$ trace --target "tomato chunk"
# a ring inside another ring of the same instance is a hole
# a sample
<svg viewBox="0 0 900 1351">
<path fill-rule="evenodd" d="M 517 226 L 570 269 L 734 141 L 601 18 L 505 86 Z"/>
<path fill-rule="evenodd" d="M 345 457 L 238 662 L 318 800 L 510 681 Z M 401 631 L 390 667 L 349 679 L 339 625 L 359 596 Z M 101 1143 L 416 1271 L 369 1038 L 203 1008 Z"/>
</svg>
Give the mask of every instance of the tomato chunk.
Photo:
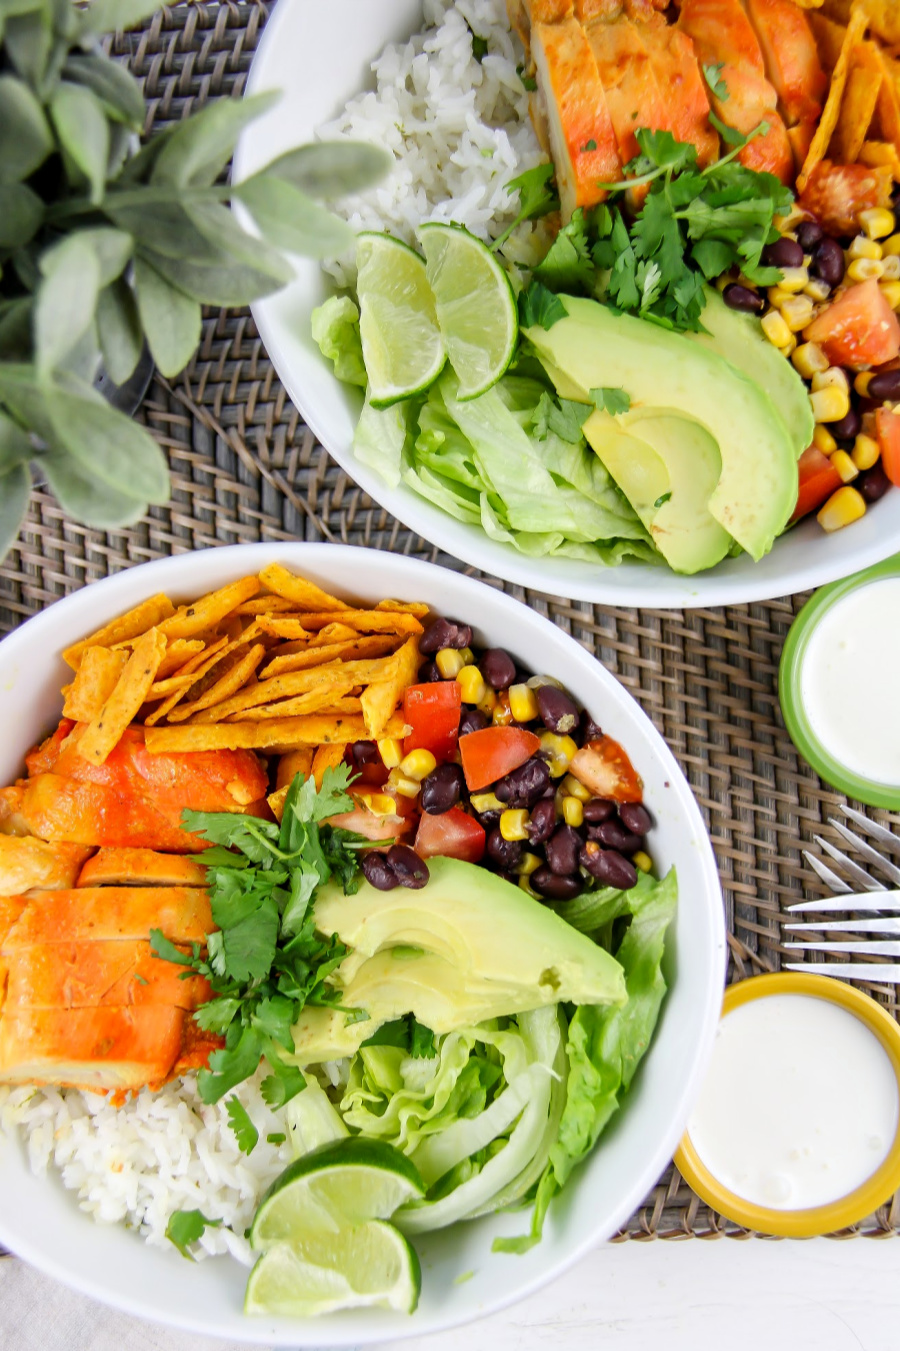
<svg viewBox="0 0 900 1351">
<path fill-rule="evenodd" d="M 327 818 L 327 824 L 347 830 L 362 836 L 371 841 L 378 842 L 396 839 L 411 830 L 414 823 L 408 814 L 402 815 L 398 812 L 373 811 L 367 804 L 364 798 L 369 797 L 380 807 L 386 807 L 390 798 L 374 790 L 371 794 L 351 794 L 356 804 L 352 810 Z M 383 803 L 376 801 L 382 797 L 386 798 Z"/>
<path fill-rule="evenodd" d="M 643 784 L 623 747 L 610 737 L 605 735 L 590 742 L 576 753 L 568 767 L 572 775 L 596 796 L 620 802 L 642 802 Z"/>
<path fill-rule="evenodd" d="M 857 368 L 861 366 L 878 366 L 895 358 L 900 352 L 900 323 L 875 278 L 852 286 L 838 296 L 803 332 L 804 339 L 820 344 L 833 364 Z"/>
<path fill-rule="evenodd" d="M 858 213 L 865 208 L 890 207 L 892 180 L 891 170 L 886 167 L 873 168 L 863 165 L 836 165 L 825 159 L 814 168 L 799 200 L 799 205 L 814 216 L 828 233 L 835 235 L 853 235 L 858 231 Z"/>
<path fill-rule="evenodd" d="M 886 408 L 879 408 L 875 413 L 876 434 L 881 450 L 881 460 L 885 473 L 893 485 L 900 487 L 900 415 Z"/>
<path fill-rule="evenodd" d="M 485 851 L 486 833 L 484 827 L 459 807 L 454 807 L 443 813 L 434 815 L 425 813 L 421 817 L 414 845 L 415 852 L 423 859 L 439 855 L 474 863 L 479 863 Z"/>
<path fill-rule="evenodd" d="M 439 760 L 452 759 L 455 753 L 461 709 L 461 691 L 458 682 L 451 680 L 408 686 L 403 695 L 403 712 L 405 720 L 413 729 L 404 742 L 404 752 L 408 753 L 415 749 L 427 749 Z"/>
<path fill-rule="evenodd" d="M 799 482 L 798 501 L 791 519 L 791 524 L 819 507 L 843 484 L 840 475 L 827 456 L 816 447 L 811 445 L 803 454 L 798 462 Z"/>
<path fill-rule="evenodd" d="M 475 791 L 489 786 L 526 762 L 540 747 L 539 737 L 522 728 L 496 726 L 466 734 L 458 740 L 465 780 L 470 791 Z"/>
</svg>

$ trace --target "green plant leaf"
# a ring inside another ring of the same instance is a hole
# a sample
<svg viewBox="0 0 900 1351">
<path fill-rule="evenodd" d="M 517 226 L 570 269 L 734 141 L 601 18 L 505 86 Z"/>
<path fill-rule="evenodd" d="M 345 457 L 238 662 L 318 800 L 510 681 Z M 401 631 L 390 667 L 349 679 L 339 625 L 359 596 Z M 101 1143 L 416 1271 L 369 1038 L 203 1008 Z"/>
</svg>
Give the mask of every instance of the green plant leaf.
<svg viewBox="0 0 900 1351">
<path fill-rule="evenodd" d="M 123 496 L 144 502 L 163 504 L 169 500 L 170 487 L 165 457 L 156 442 L 144 428 L 110 406 L 85 383 L 61 374 L 53 384 L 45 387 L 44 400 L 53 431 L 53 441 L 68 452 L 82 470 Z"/>
<path fill-rule="evenodd" d="M 44 390 L 32 365 L 13 361 L 0 361 L 0 399 L 20 423 L 30 428 L 35 435 L 47 443 L 53 436 L 53 429 L 44 400 Z"/>
<path fill-rule="evenodd" d="M 140 133 L 145 117 L 145 107 L 141 89 L 137 81 L 123 65 L 101 54 L 74 54 L 69 56 L 63 68 L 63 78 L 86 87 L 102 102 L 109 115 Z"/>
<path fill-rule="evenodd" d="M 201 335 L 201 306 L 167 281 L 150 262 L 139 256 L 135 259 L 135 283 L 137 291 L 137 304 L 141 323 L 155 363 L 164 376 L 171 379 L 185 367 L 199 344 Z"/>
<path fill-rule="evenodd" d="M 67 514 L 84 524 L 101 529 L 111 529 L 133 525 L 147 513 L 147 504 L 113 490 L 109 486 L 90 476 L 69 456 L 63 453 L 43 455 L 39 462 L 45 473 L 49 486 Z"/>
<path fill-rule="evenodd" d="M 136 240 L 164 256 L 198 262 L 208 262 L 210 258 L 210 245 L 208 239 L 194 225 L 181 202 L 175 199 L 175 193 L 171 202 L 152 202 L 142 206 L 116 206 L 116 192 L 111 192 L 104 203 L 104 212 L 121 228 L 128 231 Z"/>
<path fill-rule="evenodd" d="M 264 241 L 243 230 L 230 210 L 218 203 L 188 203 L 186 210 L 190 219 L 207 241 L 208 250 L 211 245 L 218 253 L 222 262 L 235 261 L 269 274 L 279 285 L 285 285 L 294 278 L 293 269 L 283 256 Z"/>
<path fill-rule="evenodd" d="M 0 410 L 0 475 L 4 475 L 18 465 L 26 462 L 32 457 L 33 451 L 27 432 Z"/>
<path fill-rule="evenodd" d="M 291 183 L 273 177 L 255 176 L 234 187 L 234 195 L 246 206 L 264 235 L 272 244 L 300 255 L 322 258 L 336 256 L 353 244 L 355 233 L 345 222 L 313 201 Z"/>
<path fill-rule="evenodd" d="M 32 91 L 24 82 L 9 74 L 0 75 L 0 182 L 20 182 L 41 165 L 54 147 L 53 135 L 40 103 Z"/>
<path fill-rule="evenodd" d="M 151 173 L 151 182 L 159 186 L 211 186 L 228 164 L 239 136 L 246 125 L 273 106 L 280 97 L 280 92 L 274 91 L 238 100 L 226 98 L 216 100 L 176 127 L 157 158 Z"/>
<path fill-rule="evenodd" d="M 48 5 L 7 17 L 4 27 L 4 53 L 17 73 L 40 93 L 44 78 L 49 66 L 53 44 L 52 16 Z"/>
<path fill-rule="evenodd" d="M 123 279 L 119 278 L 101 290 L 97 308 L 98 339 L 106 368 L 112 380 L 118 385 L 124 384 L 134 372 L 143 347 L 143 331 L 133 290 Z"/>
<path fill-rule="evenodd" d="M 91 34 L 103 34 L 109 32 L 123 31 L 136 27 L 156 12 L 160 7 L 158 0 L 92 0 L 83 17 L 84 32 Z"/>
<path fill-rule="evenodd" d="M 91 203 L 99 204 L 103 198 L 110 145 L 109 127 L 102 104 L 90 90 L 81 85 L 62 81 L 50 101 L 50 114 L 62 148 L 89 182 Z"/>
<path fill-rule="evenodd" d="M 0 360 L 19 360 L 30 355 L 32 340 L 32 314 L 33 302 L 31 297 L 27 296 L 0 304 Z"/>
<path fill-rule="evenodd" d="M 93 251 L 100 268 L 100 287 L 106 287 L 124 272 L 132 256 L 134 248 L 134 240 L 127 232 L 106 227 L 98 227 L 77 231 L 77 238 Z"/>
<path fill-rule="evenodd" d="M 0 476 L 0 561 L 4 557 L 16 538 L 27 510 L 31 489 L 31 477 L 27 464 L 19 463 Z"/>
<path fill-rule="evenodd" d="M 153 135 L 139 150 L 125 161 L 117 177 L 117 186 L 123 187 L 148 180 L 151 171 L 163 149 L 177 129 L 177 124 L 171 124 Z"/>
<path fill-rule="evenodd" d="M 37 366 L 45 375 L 60 365 L 92 323 L 100 287 L 100 265 L 94 250 L 75 233 L 66 239 L 41 261 L 46 274 L 38 289 L 35 308 L 35 339 Z"/>
<path fill-rule="evenodd" d="M 385 176 L 393 164 L 392 156 L 382 148 L 362 142 L 335 140 L 309 143 L 288 151 L 269 163 L 254 176 L 279 179 L 290 183 L 312 198 L 330 199 L 361 191 L 375 184 Z"/>
<path fill-rule="evenodd" d="M 43 219 L 44 205 L 40 198 L 24 183 L 0 183 L 0 249 L 19 249 L 29 242 L 37 231 Z"/>
<path fill-rule="evenodd" d="M 279 289 L 281 284 L 269 275 L 251 266 L 238 264 L 224 264 L 204 265 L 185 260 L 167 258 L 148 249 L 139 251 L 169 283 L 198 302 L 226 307 L 242 307 L 263 296 L 268 295 Z"/>
</svg>

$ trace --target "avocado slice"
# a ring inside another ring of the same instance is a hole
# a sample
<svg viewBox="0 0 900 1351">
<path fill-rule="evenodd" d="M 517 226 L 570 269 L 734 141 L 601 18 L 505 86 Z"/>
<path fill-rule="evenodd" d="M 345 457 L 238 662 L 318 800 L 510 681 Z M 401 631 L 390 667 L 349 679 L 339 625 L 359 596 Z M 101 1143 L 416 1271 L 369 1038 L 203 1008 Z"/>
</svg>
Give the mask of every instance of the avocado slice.
<svg viewBox="0 0 900 1351">
<path fill-rule="evenodd" d="M 814 422 L 808 391 L 792 364 L 765 336 L 756 317 L 730 309 L 716 290 L 707 287 L 707 301 L 700 320 L 709 332 L 686 334 L 688 338 L 723 357 L 747 376 L 761 385 L 782 419 L 799 458 L 812 442 Z"/>
<path fill-rule="evenodd" d="M 634 405 L 670 408 L 703 424 L 718 445 L 723 463 L 719 481 L 707 505 L 714 518 L 756 561 L 765 555 L 786 525 L 794 508 L 798 489 L 797 459 L 793 443 L 782 420 L 761 387 L 718 354 L 680 334 L 638 318 L 616 313 L 594 300 L 562 296 L 567 316 L 555 322 L 549 330 L 536 325 L 523 330 L 541 358 L 548 358 L 550 376 L 554 367 L 565 373 L 567 390 L 578 389 L 583 402 L 593 402 L 589 391 L 597 387 L 622 386 Z"/>
<path fill-rule="evenodd" d="M 639 406 L 617 420 L 599 411 L 589 417 L 582 428 L 586 439 L 626 496 L 669 565 L 678 573 L 691 574 L 713 566 L 730 552 L 732 538 L 711 514 L 707 504 L 720 478 L 722 461 L 718 445 L 705 426 L 670 409 Z"/>
<path fill-rule="evenodd" d="M 302 1065 L 350 1055 L 383 1024 L 411 1012 L 435 1033 L 560 1002 L 622 1005 L 627 997 L 622 968 L 612 956 L 521 889 L 477 866 L 438 856 L 429 860 L 430 879 L 423 889 L 381 892 L 363 880 L 356 895 L 347 896 L 332 880 L 318 892 L 314 911 L 317 930 L 326 935 L 335 934 L 352 949 L 333 976 L 345 1009 L 367 1011 L 369 1019 L 359 1022 L 342 1010 L 306 1007 L 294 1028 L 295 1059 Z"/>
</svg>

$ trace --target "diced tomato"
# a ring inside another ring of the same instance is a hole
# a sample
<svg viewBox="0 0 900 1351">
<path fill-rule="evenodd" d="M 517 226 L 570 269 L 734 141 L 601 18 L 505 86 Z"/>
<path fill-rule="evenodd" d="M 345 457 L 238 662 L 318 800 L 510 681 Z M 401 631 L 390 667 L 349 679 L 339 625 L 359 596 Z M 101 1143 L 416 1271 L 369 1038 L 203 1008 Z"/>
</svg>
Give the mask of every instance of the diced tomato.
<svg viewBox="0 0 900 1351">
<path fill-rule="evenodd" d="M 398 838 L 412 829 L 414 823 L 413 816 L 416 809 L 414 801 L 394 792 L 383 792 L 373 788 L 369 790 L 356 791 L 351 788 L 351 794 L 356 804 L 351 811 L 328 817 L 326 823 L 356 833 L 372 841 L 382 841 Z M 392 799 L 395 810 L 386 812 L 372 810 L 367 803 L 367 797 L 380 808 L 387 807 Z"/>
<path fill-rule="evenodd" d="M 461 689 L 455 679 L 410 686 L 405 690 L 403 698 L 403 712 L 405 721 L 413 729 L 404 742 L 404 753 L 421 748 L 427 749 L 440 761 L 452 759 L 456 751 L 458 728 L 461 710 Z"/>
<path fill-rule="evenodd" d="M 577 751 L 570 764 L 568 771 L 596 796 L 620 802 L 642 802 L 643 784 L 623 747 L 610 737 L 604 735 Z"/>
<path fill-rule="evenodd" d="M 873 168 L 863 165 L 835 165 L 825 158 L 814 168 L 800 197 L 799 204 L 803 209 L 815 216 L 826 231 L 834 235 L 852 235 L 857 232 L 859 212 L 865 209 L 890 206 L 892 182 L 891 170 L 886 167 Z"/>
<path fill-rule="evenodd" d="M 539 737 L 524 729 L 507 726 L 495 726 L 469 733 L 460 738 L 459 747 L 465 779 L 470 791 L 476 791 L 492 784 L 526 762 L 540 747 Z"/>
<path fill-rule="evenodd" d="M 840 475 L 827 456 L 815 446 L 810 446 L 803 454 L 798 462 L 799 480 L 799 488 L 797 504 L 791 519 L 791 524 L 819 507 L 843 484 Z"/>
<path fill-rule="evenodd" d="M 443 813 L 434 815 L 422 813 L 414 845 L 415 851 L 424 859 L 440 855 L 478 864 L 482 857 L 485 847 L 486 835 L 484 827 L 460 808 L 454 807 Z"/>
<path fill-rule="evenodd" d="M 858 368 L 862 366 L 878 366 L 895 358 L 900 352 L 900 323 L 875 278 L 852 286 L 838 296 L 802 333 L 805 339 L 819 344 L 833 364 Z"/>
<path fill-rule="evenodd" d="M 900 415 L 884 407 L 877 409 L 875 416 L 876 435 L 881 451 L 881 462 L 887 476 L 893 485 L 900 487 Z"/>
</svg>

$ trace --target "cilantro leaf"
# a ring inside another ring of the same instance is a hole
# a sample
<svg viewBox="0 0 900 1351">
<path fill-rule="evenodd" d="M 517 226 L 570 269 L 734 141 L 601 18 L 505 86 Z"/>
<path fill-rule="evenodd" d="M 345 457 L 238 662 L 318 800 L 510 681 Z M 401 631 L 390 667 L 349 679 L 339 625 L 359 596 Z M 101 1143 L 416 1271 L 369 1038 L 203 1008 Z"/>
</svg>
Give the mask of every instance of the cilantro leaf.
<svg viewBox="0 0 900 1351">
<path fill-rule="evenodd" d="M 173 944 L 159 929 L 151 929 L 149 937 L 152 953 L 160 959 L 190 969 L 196 959 L 188 956 Z"/>
<path fill-rule="evenodd" d="M 673 495 L 671 491 L 667 491 L 659 496 L 654 503 L 654 508 L 658 509 L 671 499 Z"/>
<path fill-rule="evenodd" d="M 281 1107 L 306 1088 L 306 1080 L 301 1070 L 295 1066 L 288 1065 L 275 1055 L 269 1054 L 267 1060 L 273 1072 L 264 1079 L 260 1086 L 261 1095 L 269 1107 L 275 1110 Z"/>
<path fill-rule="evenodd" d="M 408 1051 L 410 1047 L 410 1031 L 408 1018 L 404 1016 L 382 1024 L 362 1045 L 367 1047 L 378 1046 L 392 1046 Z"/>
<path fill-rule="evenodd" d="M 206 1227 L 219 1227 L 223 1221 L 207 1219 L 200 1210 L 176 1210 L 170 1215 L 166 1229 L 166 1236 L 188 1260 L 195 1260 L 188 1249 L 188 1245 L 200 1239 Z"/>
<path fill-rule="evenodd" d="M 235 997 L 221 996 L 208 1001 L 195 1011 L 194 1016 L 196 1022 L 201 1029 L 223 1037 L 240 1010 L 242 1005 L 242 999 Z"/>
<path fill-rule="evenodd" d="M 591 291 L 593 282 L 593 266 L 587 236 L 587 228 L 583 210 L 579 208 L 574 212 L 570 221 L 558 234 L 545 258 L 534 270 L 534 276 L 552 291 Z"/>
<path fill-rule="evenodd" d="M 284 1144 L 286 1140 L 286 1135 L 283 1133 L 271 1133 L 266 1136 L 267 1143 L 277 1146 Z"/>
<path fill-rule="evenodd" d="M 229 1125 L 235 1135 L 240 1152 L 250 1155 L 259 1141 L 259 1133 L 243 1105 L 235 1095 L 226 1101 L 226 1108 Z"/>
<path fill-rule="evenodd" d="M 435 1045 L 434 1033 L 428 1028 L 422 1024 L 411 1013 L 410 1018 L 410 1055 L 415 1058 L 433 1058 L 437 1056 L 437 1049 Z"/>
<path fill-rule="evenodd" d="M 591 413 L 590 406 L 579 402 L 561 399 L 558 404 L 548 392 L 544 391 L 531 417 L 537 438 L 544 441 L 551 432 L 574 445 L 582 441 L 582 425 Z"/>
<path fill-rule="evenodd" d="M 251 1016 L 252 1024 L 263 1033 L 289 1052 L 293 1052 L 294 1046 L 291 1029 L 299 1013 L 294 1000 L 279 994 L 261 1000 Z"/>
<path fill-rule="evenodd" d="M 557 208 L 559 204 L 559 198 L 550 186 L 554 176 L 554 168 L 552 163 L 538 165 L 506 183 L 507 192 L 519 191 L 519 212 L 507 229 L 493 242 L 492 249 L 496 252 L 519 224 L 528 219 L 536 219 Z"/>
<path fill-rule="evenodd" d="M 521 292 L 519 298 L 519 320 L 522 327 L 538 325 L 548 330 L 558 321 L 565 318 L 567 314 L 564 304 L 553 292 L 536 280 L 526 289 Z"/>
<path fill-rule="evenodd" d="M 486 39 L 477 35 L 471 25 L 466 20 L 466 26 L 469 30 L 472 40 L 472 50 L 473 56 L 480 65 L 488 51 L 488 43 Z"/>
<path fill-rule="evenodd" d="M 206 1103 L 212 1104 L 255 1073 L 264 1047 L 264 1039 L 257 1029 L 232 1023 L 226 1038 L 226 1047 L 212 1053 L 209 1058 L 209 1069 L 200 1069 L 198 1076 L 198 1089 L 201 1099 Z M 237 1037 L 231 1038 L 236 1029 Z M 229 1039 L 234 1043 L 229 1046 Z"/>
<path fill-rule="evenodd" d="M 271 844 L 277 841 L 279 833 L 277 824 L 237 813 L 204 813 L 187 810 L 182 813 L 182 824 L 190 833 L 201 835 L 214 844 L 237 848 L 253 862 L 260 862 L 268 856 Z"/>
<path fill-rule="evenodd" d="M 721 77 L 721 73 L 724 67 L 724 62 L 712 63 L 702 65 L 703 76 L 710 90 L 719 101 L 723 103 L 729 99 L 730 95 L 727 85 Z"/>
<path fill-rule="evenodd" d="M 735 148 L 742 149 L 752 139 L 754 134 L 760 134 L 759 130 L 746 136 L 741 132 L 725 123 L 711 110 L 708 116 L 711 124 L 726 143 Z"/>
<path fill-rule="evenodd" d="M 630 396 L 621 387 L 594 387 L 589 392 L 597 409 L 604 410 L 613 415 L 626 412 L 631 408 Z"/>
<path fill-rule="evenodd" d="M 517 72 L 522 84 L 525 89 L 530 92 L 536 91 L 537 87 L 537 83 L 535 78 L 526 74 L 524 66 L 517 66 Z"/>
</svg>

